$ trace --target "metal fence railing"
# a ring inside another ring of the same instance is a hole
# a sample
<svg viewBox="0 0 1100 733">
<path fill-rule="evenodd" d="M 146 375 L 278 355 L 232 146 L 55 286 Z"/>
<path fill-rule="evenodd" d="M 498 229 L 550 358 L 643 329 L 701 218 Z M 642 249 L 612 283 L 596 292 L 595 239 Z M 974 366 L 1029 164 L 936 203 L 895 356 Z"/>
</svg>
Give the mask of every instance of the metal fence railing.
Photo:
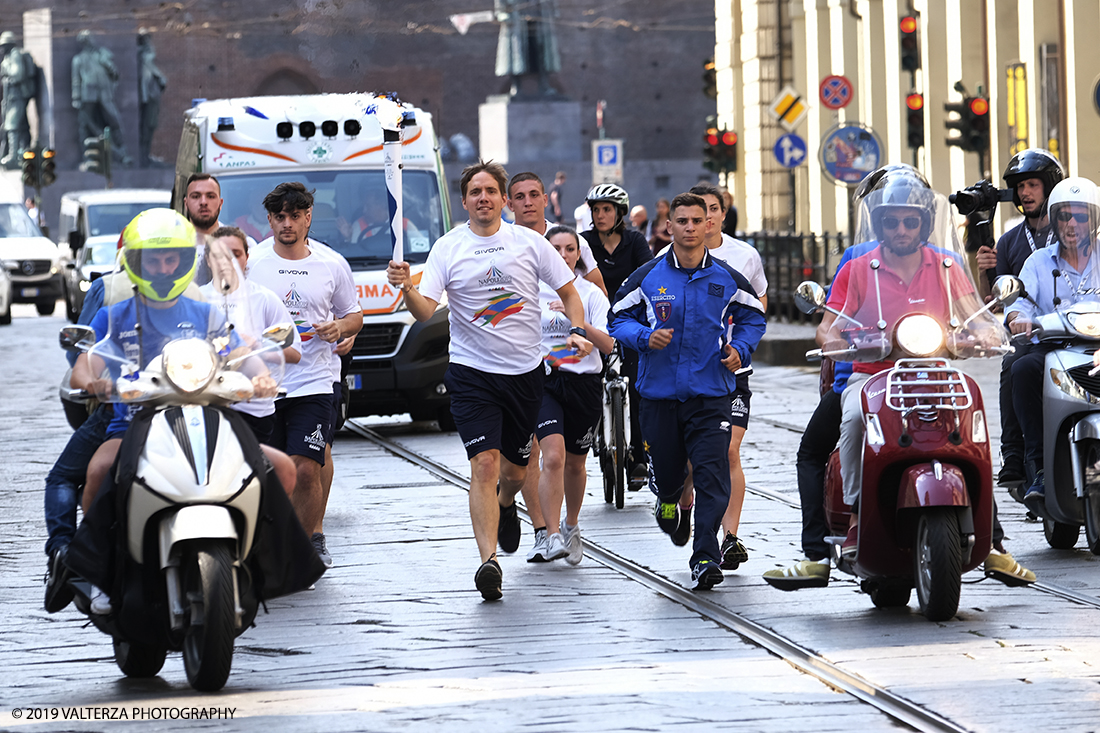
<svg viewBox="0 0 1100 733">
<path fill-rule="evenodd" d="M 793 323 L 809 323 L 818 320 L 819 316 L 803 314 L 795 305 L 794 292 L 800 282 L 807 280 L 813 280 L 825 286 L 830 282 L 837 262 L 847 243 L 847 236 L 841 233 L 801 234 L 766 232 L 739 233 L 739 238 L 754 246 L 761 254 L 768 283 L 768 318 L 777 318 Z"/>
</svg>

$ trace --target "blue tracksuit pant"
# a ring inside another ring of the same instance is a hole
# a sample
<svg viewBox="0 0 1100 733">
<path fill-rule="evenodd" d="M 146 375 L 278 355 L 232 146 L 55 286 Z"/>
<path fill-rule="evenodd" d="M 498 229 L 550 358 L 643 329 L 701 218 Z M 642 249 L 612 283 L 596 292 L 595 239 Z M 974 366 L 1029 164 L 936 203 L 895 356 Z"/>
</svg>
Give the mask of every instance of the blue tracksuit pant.
<svg viewBox="0 0 1100 733">
<path fill-rule="evenodd" d="M 687 460 L 691 461 L 695 491 L 694 515 L 695 523 L 694 550 L 689 563 L 689 568 L 705 558 L 717 564 L 721 562 L 720 547 L 717 536 L 730 496 L 730 470 L 729 459 L 731 400 L 729 396 L 691 398 L 686 401 L 641 399 L 640 422 L 649 452 L 652 473 L 659 501 L 674 502 L 679 500 L 687 473 Z"/>
</svg>

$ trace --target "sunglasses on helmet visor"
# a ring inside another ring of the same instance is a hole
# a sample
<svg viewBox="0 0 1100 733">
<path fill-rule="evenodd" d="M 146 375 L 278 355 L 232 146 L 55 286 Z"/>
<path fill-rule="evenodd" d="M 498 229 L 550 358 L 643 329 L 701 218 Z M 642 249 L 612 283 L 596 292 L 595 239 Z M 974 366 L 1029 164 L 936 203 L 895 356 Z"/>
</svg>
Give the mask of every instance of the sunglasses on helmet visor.
<svg viewBox="0 0 1100 733">
<path fill-rule="evenodd" d="M 911 230 L 919 228 L 921 223 L 920 217 L 916 216 L 908 216 L 899 218 L 895 216 L 887 216 L 882 219 L 883 226 L 887 229 L 893 230 L 898 228 L 899 223 L 903 224 L 907 229 Z"/>
<path fill-rule="evenodd" d="M 1068 222 L 1072 220 L 1081 223 L 1086 223 L 1089 219 L 1089 213 L 1075 213 L 1067 211 L 1061 211 L 1056 214 L 1056 220 L 1063 222 Z"/>
</svg>

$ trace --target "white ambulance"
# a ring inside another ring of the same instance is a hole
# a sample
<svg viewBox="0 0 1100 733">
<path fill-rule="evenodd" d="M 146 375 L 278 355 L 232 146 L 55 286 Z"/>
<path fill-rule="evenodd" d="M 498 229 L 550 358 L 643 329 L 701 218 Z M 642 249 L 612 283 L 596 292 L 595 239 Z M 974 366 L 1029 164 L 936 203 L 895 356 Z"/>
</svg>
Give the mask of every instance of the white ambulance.
<svg viewBox="0 0 1100 733">
<path fill-rule="evenodd" d="M 220 223 L 238 227 L 260 242 L 271 234 L 261 200 L 282 181 L 299 181 L 316 193 L 310 235 L 342 254 L 351 265 L 364 315 L 364 326 L 355 342 L 349 376 L 351 416 L 410 412 L 415 420 L 439 419 L 442 427 L 452 426 L 443 378 L 448 362 L 449 333 L 446 306 L 441 306 L 430 320 L 419 324 L 406 309 L 400 292 L 388 286 L 384 272 L 393 252 L 383 157 L 383 131 L 377 116 L 381 107 L 392 111 L 392 97 L 361 93 L 199 100 L 187 111 L 176 165 L 173 204 L 182 212 L 184 187 L 192 172 L 210 173 L 218 179 L 224 201 Z M 401 103 L 406 121 L 401 149 L 403 190 L 404 259 L 411 264 L 414 277 L 422 270 L 432 244 L 451 227 L 445 178 L 430 114 Z"/>
</svg>

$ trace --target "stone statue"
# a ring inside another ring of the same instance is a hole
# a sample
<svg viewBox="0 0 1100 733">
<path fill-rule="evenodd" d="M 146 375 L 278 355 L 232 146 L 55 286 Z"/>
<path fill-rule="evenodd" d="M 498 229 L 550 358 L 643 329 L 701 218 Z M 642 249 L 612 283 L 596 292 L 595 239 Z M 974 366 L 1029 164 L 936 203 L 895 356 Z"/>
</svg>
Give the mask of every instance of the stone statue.
<svg viewBox="0 0 1100 733">
<path fill-rule="evenodd" d="M 23 153 L 31 144 L 31 135 L 27 113 L 29 101 L 36 97 L 38 84 L 38 68 L 30 54 L 16 44 L 15 35 L 8 30 L 0 34 L 0 83 L 3 95 L 0 113 L 2 111 L 5 154 L 0 159 L 0 164 L 7 168 L 19 168 Z"/>
<path fill-rule="evenodd" d="M 148 31 L 143 28 L 139 30 L 137 41 L 138 51 L 140 117 L 139 159 L 142 166 L 163 165 L 163 161 L 150 157 L 150 150 L 153 137 L 159 122 L 159 110 L 162 93 L 167 84 L 167 79 L 155 64 L 155 52 Z"/>
<path fill-rule="evenodd" d="M 131 161 L 122 142 L 122 131 L 119 114 L 114 101 L 114 94 L 119 74 L 109 50 L 93 45 L 90 30 L 81 30 L 77 36 L 81 49 L 72 61 L 72 105 L 78 112 L 79 143 L 83 149 L 85 139 L 100 136 L 106 128 L 110 128 L 112 155 L 124 165 L 130 165 Z"/>
<path fill-rule="evenodd" d="M 549 74 L 560 71 L 561 63 L 552 20 L 557 15 L 554 0 L 494 0 L 497 19 L 500 24 L 495 74 L 499 77 L 512 77 L 512 96 L 519 95 L 522 76 L 537 75 L 539 94 L 543 96 L 554 96 L 558 93 L 549 84 Z"/>
</svg>

